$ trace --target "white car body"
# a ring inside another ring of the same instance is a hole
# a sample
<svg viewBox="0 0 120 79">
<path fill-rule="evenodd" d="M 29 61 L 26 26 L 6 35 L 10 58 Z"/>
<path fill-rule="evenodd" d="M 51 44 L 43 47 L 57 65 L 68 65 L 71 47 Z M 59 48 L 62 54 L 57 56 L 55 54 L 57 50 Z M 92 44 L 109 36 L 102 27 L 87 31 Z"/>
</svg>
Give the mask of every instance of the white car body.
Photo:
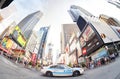
<svg viewBox="0 0 120 79">
<path fill-rule="evenodd" d="M 84 69 L 80 68 L 72 68 L 65 65 L 53 65 L 52 66 L 44 67 L 42 70 L 41 68 L 41 72 L 45 75 L 50 76 L 77 76 L 84 73 Z"/>
</svg>

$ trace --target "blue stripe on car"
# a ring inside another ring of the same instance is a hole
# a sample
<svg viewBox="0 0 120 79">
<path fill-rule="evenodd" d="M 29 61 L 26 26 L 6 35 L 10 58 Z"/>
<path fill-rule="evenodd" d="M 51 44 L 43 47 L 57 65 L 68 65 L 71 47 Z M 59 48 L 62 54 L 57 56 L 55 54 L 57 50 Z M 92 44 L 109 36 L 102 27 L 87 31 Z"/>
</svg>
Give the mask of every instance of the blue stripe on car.
<svg viewBox="0 0 120 79">
<path fill-rule="evenodd" d="M 59 74 L 72 74 L 72 70 L 64 70 L 64 72 L 54 72 L 52 73 Z"/>
</svg>

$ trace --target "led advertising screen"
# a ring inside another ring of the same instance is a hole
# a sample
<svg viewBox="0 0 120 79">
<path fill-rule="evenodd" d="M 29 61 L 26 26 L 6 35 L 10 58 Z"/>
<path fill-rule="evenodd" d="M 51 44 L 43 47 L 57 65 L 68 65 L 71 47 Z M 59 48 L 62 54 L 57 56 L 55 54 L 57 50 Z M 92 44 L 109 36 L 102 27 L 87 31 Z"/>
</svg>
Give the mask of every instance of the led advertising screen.
<svg viewBox="0 0 120 79">
<path fill-rule="evenodd" d="M 99 37 L 98 36 L 96 32 L 91 28 L 92 26 L 93 25 L 89 24 L 86 26 L 86 28 L 82 33 L 80 37 L 80 44 L 82 48 L 82 54 L 85 55 L 91 54 L 91 53 L 97 49 L 102 45 L 103 45 L 103 43 Z"/>
<path fill-rule="evenodd" d="M 12 34 L 11 34 L 13 39 L 22 47 L 25 47 L 26 44 L 26 40 L 22 34 L 20 28 L 17 26 L 16 26 Z"/>
<path fill-rule="evenodd" d="M 77 21 L 77 24 L 80 30 L 81 31 L 82 31 L 87 23 L 80 15 Z"/>
</svg>

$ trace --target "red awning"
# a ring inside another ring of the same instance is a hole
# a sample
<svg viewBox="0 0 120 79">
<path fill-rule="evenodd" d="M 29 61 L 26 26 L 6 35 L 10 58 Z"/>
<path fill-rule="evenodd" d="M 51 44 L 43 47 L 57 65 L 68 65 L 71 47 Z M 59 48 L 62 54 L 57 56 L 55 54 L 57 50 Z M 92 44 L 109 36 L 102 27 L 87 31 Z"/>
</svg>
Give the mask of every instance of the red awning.
<svg viewBox="0 0 120 79">
<path fill-rule="evenodd" d="M 0 50 L 1 50 L 8 54 L 11 54 L 8 50 L 4 48 L 0 45 Z"/>
<path fill-rule="evenodd" d="M 25 50 L 21 49 L 12 49 L 12 51 L 19 52 L 25 53 Z"/>
</svg>

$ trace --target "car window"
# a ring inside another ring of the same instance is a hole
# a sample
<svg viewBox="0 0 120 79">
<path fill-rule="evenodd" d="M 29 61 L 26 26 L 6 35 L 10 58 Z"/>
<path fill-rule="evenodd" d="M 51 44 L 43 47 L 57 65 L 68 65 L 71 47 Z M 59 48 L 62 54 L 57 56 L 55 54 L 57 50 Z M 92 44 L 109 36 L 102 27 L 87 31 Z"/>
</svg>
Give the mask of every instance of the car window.
<svg viewBox="0 0 120 79">
<path fill-rule="evenodd" d="M 65 69 L 65 67 L 63 66 L 57 66 L 58 69 Z"/>
<path fill-rule="evenodd" d="M 55 66 L 50 66 L 50 68 L 57 68 L 57 65 L 53 65 Z"/>
<path fill-rule="evenodd" d="M 55 66 L 50 66 L 50 68 L 62 69 L 66 69 L 65 68 L 64 66 L 57 65 L 53 65 Z"/>
<path fill-rule="evenodd" d="M 70 69 L 71 67 L 65 65 L 65 68 Z"/>
</svg>

